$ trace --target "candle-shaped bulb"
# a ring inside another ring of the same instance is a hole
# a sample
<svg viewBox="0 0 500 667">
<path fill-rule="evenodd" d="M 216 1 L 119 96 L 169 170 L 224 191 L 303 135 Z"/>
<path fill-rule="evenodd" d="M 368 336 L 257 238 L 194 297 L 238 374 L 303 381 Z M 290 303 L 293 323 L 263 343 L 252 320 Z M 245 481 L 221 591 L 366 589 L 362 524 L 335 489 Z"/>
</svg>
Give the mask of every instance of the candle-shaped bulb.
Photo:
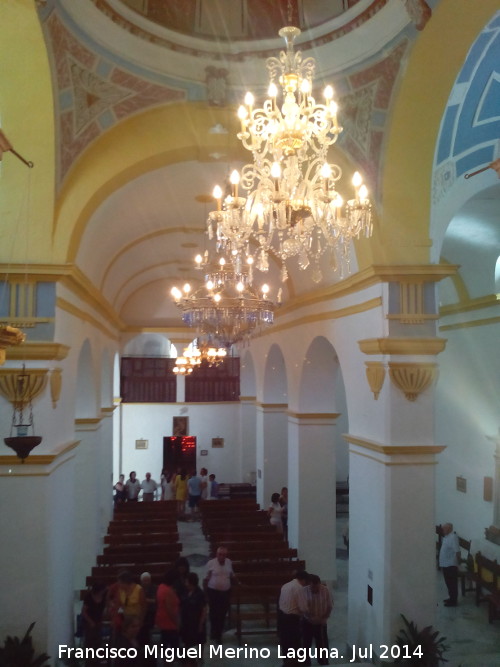
<svg viewBox="0 0 500 667">
<path fill-rule="evenodd" d="M 252 93 L 251 92 L 247 92 L 244 99 L 244 102 L 248 107 L 252 107 L 254 103 L 254 97 Z"/>
<path fill-rule="evenodd" d="M 324 90 L 324 94 L 323 92 L 326 101 L 328 102 L 328 101 L 332 100 L 334 92 L 332 87 L 331 85 L 327 85 Z"/>
<path fill-rule="evenodd" d="M 352 182 L 353 186 L 357 188 L 362 184 L 362 179 L 361 175 L 357 170 L 353 175 Z"/>
<path fill-rule="evenodd" d="M 267 295 L 269 291 L 269 286 L 267 284 L 263 284 L 261 289 L 264 296 L 268 296 Z"/>
<path fill-rule="evenodd" d="M 273 82 L 271 82 L 268 88 L 268 96 L 271 98 L 276 98 L 276 97 L 278 93 L 278 89 L 275 83 Z"/>
<path fill-rule="evenodd" d="M 278 179 L 281 175 L 281 168 L 279 163 L 278 162 L 274 162 L 271 167 L 271 174 L 272 178 Z"/>
</svg>

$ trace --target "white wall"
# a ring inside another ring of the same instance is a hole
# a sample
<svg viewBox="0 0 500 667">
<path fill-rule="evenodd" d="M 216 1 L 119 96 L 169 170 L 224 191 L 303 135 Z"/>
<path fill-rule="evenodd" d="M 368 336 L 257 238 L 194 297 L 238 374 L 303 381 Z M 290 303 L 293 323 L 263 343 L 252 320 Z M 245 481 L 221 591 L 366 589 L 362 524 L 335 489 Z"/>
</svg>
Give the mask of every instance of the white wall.
<svg viewBox="0 0 500 667">
<path fill-rule="evenodd" d="M 122 471 L 127 477 L 130 470 L 136 470 L 138 476 L 142 481 L 146 472 L 151 472 L 153 477 L 159 481 L 163 460 L 163 438 L 172 435 L 172 420 L 174 416 L 187 416 L 189 420 L 188 435 L 197 436 L 197 468 L 206 467 L 210 473 L 214 473 L 219 482 L 242 482 L 240 466 L 240 403 L 229 403 L 179 404 L 143 404 L 137 403 L 121 404 L 122 428 Z M 147 450 L 135 450 L 136 439 L 147 439 L 149 444 Z M 214 437 L 224 438 L 224 448 L 212 448 L 211 442 Z M 200 450 L 208 450 L 207 456 L 200 456 Z"/>
</svg>

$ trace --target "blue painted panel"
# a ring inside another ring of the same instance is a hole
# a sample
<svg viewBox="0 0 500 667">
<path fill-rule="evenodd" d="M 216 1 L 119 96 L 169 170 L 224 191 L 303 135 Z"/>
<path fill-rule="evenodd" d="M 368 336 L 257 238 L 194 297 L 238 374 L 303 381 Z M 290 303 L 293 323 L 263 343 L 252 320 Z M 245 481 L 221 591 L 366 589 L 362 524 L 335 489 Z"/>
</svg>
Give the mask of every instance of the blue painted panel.
<svg viewBox="0 0 500 667">
<path fill-rule="evenodd" d="M 5 318 L 9 316 L 10 310 L 10 284 L 6 281 L 1 284 L 0 291 L 0 318 Z"/>
<path fill-rule="evenodd" d="M 36 317 L 55 317 L 56 290 L 56 284 L 53 282 L 38 282 L 36 289 Z"/>
<path fill-rule="evenodd" d="M 486 165 L 493 161 L 494 155 L 494 145 L 490 145 L 482 148 L 467 155 L 456 162 L 456 175 L 458 177 L 467 172 Z"/>
<path fill-rule="evenodd" d="M 453 139 L 455 123 L 459 108 L 458 104 L 453 106 L 449 106 L 446 110 L 441 129 L 437 158 L 437 164 L 439 164 L 450 157 L 451 153 L 452 139 Z"/>
<path fill-rule="evenodd" d="M 490 83 L 481 103 L 480 114 L 479 112 L 477 121 L 500 120 L 500 81 L 497 79 L 493 79 Z"/>
<path fill-rule="evenodd" d="M 457 80 L 457 83 L 461 83 L 468 82 L 472 77 L 478 61 L 482 55 L 484 50 L 488 47 L 488 42 L 491 41 L 493 35 L 488 32 L 483 32 L 477 39 L 471 48 Z"/>
</svg>

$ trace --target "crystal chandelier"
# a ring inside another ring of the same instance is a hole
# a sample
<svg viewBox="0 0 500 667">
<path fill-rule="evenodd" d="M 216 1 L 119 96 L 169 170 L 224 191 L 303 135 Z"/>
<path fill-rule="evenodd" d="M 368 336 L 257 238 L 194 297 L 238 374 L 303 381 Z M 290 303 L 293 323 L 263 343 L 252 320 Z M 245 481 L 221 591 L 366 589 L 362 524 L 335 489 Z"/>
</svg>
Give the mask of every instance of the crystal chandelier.
<svg viewBox="0 0 500 667">
<path fill-rule="evenodd" d="M 185 348 L 182 356 L 177 357 L 173 372 L 177 374 L 189 374 L 204 364 L 209 367 L 217 367 L 223 362 L 227 355 L 227 349 L 222 347 L 218 348 L 211 346 L 209 340 L 205 341 L 198 339 L 192 349 Z"/>
<path fill-rule="evenodd" d="M 197 256 L 197 268 L 206 268 L 205 285 L 193 292 L 190 284 L 186 283 L 182 289 L 175 287 L 170 291 L 182 314 L 183 321 L 190 327 L 196 328 L 201 337 L 210 347 L 228 350 L 232 345 L 249 337 L 264 327 L 270 326 L 273 322 L 275 305 L 268 297 L 269 289 L 268 285 L 262 285 L 260 294 L 252 285 L 253 276 L 250 264 L 228 262 L 222 256 L 216 265 L 204 264 L 202 256 Z"/>
<path fill-rule="evenodd" d="M 287 278 L 286 260 L 295 256 L 301 269 L 312 267 L 312 278 L 316 283 L 323 279 L 319 261 L 326 252 L 329 256 L 332 268 L 337 269 L 337 252 L 348 267 L 351 239 L 372 234 L 371 207 L 367 190 L 358 171 L 353 176 L 354 196 L 344 203 L 336 187 L 342 176 L 341 167 L 327 161 L 328 148 L 336 142 L 342 129 L 337 122 L 337 107 L 332 86 L 325 87 L 323 103 L 317 102 L 312 94 L 315 58 L 303 58 L 300 51 L 294 53 L 293 42 L 302 33 L 298 28 L 289 26 L 281 29 L 279 33 L 286 43 L 286 50 L 266 61 L 270 79 L 268 97 L 261 107 L 254 107 L 254 96 L 247 92 L 244 105 L 237 110 L 242 127 L 237 136 L 252 154 L 253 162 L 245 165 L 240 175 L 236 170 L 231 175 L 232 193 L 223 199 L 220 187 L 214 189 L 213 195 L 217 203 L 217 210 L 210 213 L 207 224 L 209 236 L 216 236 L 218 245 L 228 251 L 242 264 L 249 255 L 249 240 L 256 240 L 255 267 L 263 272 L 269 269 L 269 253 L 276 255 L 281 262 L 281 277 L 283 281 Z"/>
</svg>

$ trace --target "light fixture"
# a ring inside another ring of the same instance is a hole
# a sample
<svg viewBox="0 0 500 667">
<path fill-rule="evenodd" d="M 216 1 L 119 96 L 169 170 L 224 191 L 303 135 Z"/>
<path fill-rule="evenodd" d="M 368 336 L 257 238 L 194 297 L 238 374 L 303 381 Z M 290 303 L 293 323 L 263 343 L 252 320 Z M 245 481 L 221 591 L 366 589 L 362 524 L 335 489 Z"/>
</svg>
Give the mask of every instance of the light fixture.
<svg viewBox="0 0 500 667">
<path fill-rule="evenodd" d="M 226 348 L 222 347 L 217 347 L 211 344 L 211 338 L 205 340 L 197 339 L 191 348 L 185 348 L 182 356 L 177 357 L 175 366 L 172 369 L 175 374 L 187 375 L 203 365 L 210 367 L 217 367 L 222 363 L 227 356 L 228 352 Z"/>
<path fill-rule="evenodd" d="M 257 241 L 255 267 L 262 271 L 268 270 L 270 252 L 281 260 L 281 280 L 287 279 L 286 261 L 293 256 L 297 258 L 300 269 L 312 268 L 312 280 L 318 283 L 322 278 L 320 260 L 325 253 L 329 255 L 332 269 L 337 269 L 337 252 L 348 268 L 351 239 L 372 234 L 371 206 L 367 190 L 358 171 L 353 176 L 354 196 L 344 203 L 336 188 L 342 176 L 341 168 L 327 160 L 328 150 L 337 140 L 342 129 L 337 121 L 337 107 L 332 86 L 325 87 L 323 103 L 317 102 L 313 96 L 313 77 L 316 60 L 311 57 L 303 58 L 300 51 L 294 53 L 293 42 L 302 32 L 294 26 L 281 28 L 279 35 L 285 39 L 287 49 L 277 57 L 268 58 L 266 62 L 270 77 L 268 96 L 261 108 L 254 106 L 254 96 L 249 92 L 238 111 L 241 127 L 238 137 L 253 156 L 253 162 L 244 166 L 240 174 L 236 171 L 231 174 L 231 193 L 223 199 L 222 190 L 217 186 L 213 193 L 218 209 L 208 214 L 208 235 L 216 235 L 218 244 L 231 252 L 240 264 L 249 253 L 249 239 Z"/>
<path fill-rule="evenodd" d="M 204 286 L 193 292 L 188 282 L 181 289 L 175 287 L 170 291 L 182 314 L 183 321 L 190 327 L 196 328 L 202 340 L 208 341 L 208 347 L 227 350 L 234 344 L 247 338 L 264 327 L 270 326 L 273 322 L 275 305 L 269 298 L 269 289 L 266 284 L 261 287 L 260 293 L 252 286 L 253 276 L 250 264 L 233 263 L 222 256 L 215 265 L 210 263 L 207 253 L 203 259 L 200 255 L 196 259 L 197 268 L 206 270 Z"/>
<path fill-rule="evenodd" d="M 41 443 L 42 438 L 34 434 L 34 424 L 32 406 L 32 400 L 44 391 L 47 381 L 47 369 L 32 369 L 27 372 L 23 365 L 22 371 L 12 369 L 2 370 L 0 377 L 0 392 L 12 403 L 13 413 L 9 437 L 4 438 L 5 444 L 14 450 L 23 463 L 25 458 L 29 455 L 33 448 Z M 12 435 L 15 429 L 16 435 Z"/>
</svg>

